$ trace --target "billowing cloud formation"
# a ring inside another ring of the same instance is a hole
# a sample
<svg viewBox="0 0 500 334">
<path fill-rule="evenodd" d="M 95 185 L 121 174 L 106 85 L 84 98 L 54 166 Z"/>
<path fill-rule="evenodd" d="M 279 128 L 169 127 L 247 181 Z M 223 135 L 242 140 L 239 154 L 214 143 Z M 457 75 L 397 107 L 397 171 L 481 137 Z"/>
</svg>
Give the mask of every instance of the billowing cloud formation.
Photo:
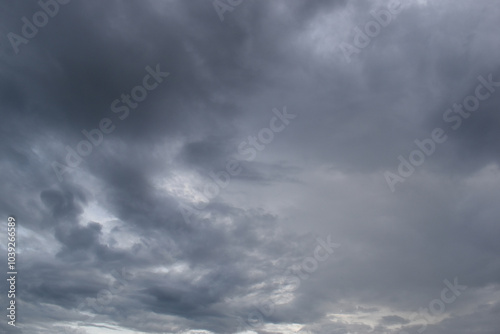
<svg viewBox="0 0 500 334">
<path fill-rule="evenodd" d="M 1 113 L 1 211 L 4 222 L 10 214 L 17 219 L 18 266 L 16 327 L 7 324 L 5 315 L 0 328 L 5 333 L 391 333 L 497 333 L 500 326 L 500 253 L 499 236 L 500 158 L 498 151 L 500 116 L 499 8 L 491 1 L 440 0 L 436 1 L 237 1 L 83 1 L 43 0 L 39 1 L 4 3 L 0 23 L 3 33 L 0 93 Z M 4 306 L 8 304 L 6 284 L 0 298 Z M 1 238 L 3 254 L 7 254 L 6 236 Z M 4 255 L 1 268 L 8 268 Z"/>
</svg>

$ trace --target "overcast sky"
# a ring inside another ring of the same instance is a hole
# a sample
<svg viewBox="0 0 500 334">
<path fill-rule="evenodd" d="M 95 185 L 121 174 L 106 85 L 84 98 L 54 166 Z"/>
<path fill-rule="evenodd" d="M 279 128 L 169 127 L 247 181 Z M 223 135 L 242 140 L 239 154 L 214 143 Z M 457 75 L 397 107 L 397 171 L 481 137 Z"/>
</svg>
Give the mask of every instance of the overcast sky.
<svg viewBox="0 0 500 334">
<path fill-rule="evenodd" d="M 496 0 L 414 0 L 402 1 L 308 0 L 111 0 L 1 1 L 0 130 L 0 213 L 4 223 L 11 214 L 18 221 L 17 327 L 8 325 L 4 310 L 0 327 L 2 333 L 45 334 L 59 333 L 308 334 L 498 334 L 500 329 L 500 158 L 498 147 L 500 140 L 500 6 Z M 1 238 L 1 267 L 7 272 L 6 232 Z M 6 307 L 8 285 L 2 284 L 1 307 Z"/>
</svg>

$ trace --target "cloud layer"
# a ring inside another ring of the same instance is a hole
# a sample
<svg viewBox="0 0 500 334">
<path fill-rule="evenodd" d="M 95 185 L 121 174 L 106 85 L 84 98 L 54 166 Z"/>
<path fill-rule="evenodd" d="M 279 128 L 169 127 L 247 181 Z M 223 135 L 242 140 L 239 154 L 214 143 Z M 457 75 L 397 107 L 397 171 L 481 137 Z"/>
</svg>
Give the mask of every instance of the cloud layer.
<svg viewBox="0 0 500 334">
<path fill-rule="evenodd" d="M 265 334 L 284 333 L 468 333 L 497 334 L 500 327 L 500 224 L 500 156 L 498 152 L 500 117 L 499 7 L 490 1 L 436 0 L 355 2 L 346 0 L 284 1 L 58 1 L 2 3 L 2 61 L 0 67 L 1 139 L 0 210 L 5 222 L 10 214 L 18 220 L 18 324 L 15 328 L 2 321 L 0 331 L 8 333 L 252 333 Z M 414 141 L 427 142 L 437 127 L 446 138 L 428 153 Z M 7 284 L 0 295 L 1 305 L 7 305 Z"/>
</svg>

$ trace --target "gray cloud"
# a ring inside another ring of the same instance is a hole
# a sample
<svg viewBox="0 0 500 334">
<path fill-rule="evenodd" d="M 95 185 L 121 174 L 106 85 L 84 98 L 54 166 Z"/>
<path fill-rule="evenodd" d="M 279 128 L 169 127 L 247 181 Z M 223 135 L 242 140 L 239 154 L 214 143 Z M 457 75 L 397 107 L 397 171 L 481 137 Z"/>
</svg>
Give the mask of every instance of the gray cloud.
<svg viewBox="0 0 500 334">
<path fill-rule="evenodd" d="M 7 333 L 206 333 L 416 333 L 425 321 L 414 316 L 440 299 L 446 283 L 456 279 L 468 288 L 441 313 L 425 316 L 426 333 L 497 333 L 498 327 L 500 273 L 498 233 L 500 171 L 497 149 L 500 89 L 496 89 L 456 130 L 442 115 L 476 91 L 479 75 L 500 82 L 497 41 L 499 10 L 489 1 L 407 1 L 399 14 L 347 63 L 340 44 L 356 42 L 357 34 L 390 7 L 391 1 L 246 1 L 225 12 L 221 22 L 212 1 L 74 1 L 59 5 L 59 11 L 15 52 L 7 35 L 11 32 L 23 36 L 23 16 L 32 22 L 41 5 L 35 1 L 2 4 L 0 86 L 1 211 L 4 220 L 13 214 L 18 222 L 18 327 L 0 323 L 0 331 Z M 400 154 L 406 159 L 417 147 L 414 141 L 429 138 L 434 128 L 443 128 L 448 138 L 391 193 L 383 173 L 397 170 Z M 270 126 L 274 108 L 283 109 L 297 116 L 250 160 L 242 159 L 240 145 Z M 341 247 L 309 273 L 303 264 L 314 258 L 318 238 L 329 237 Z M 143 100 L 134 102 L 134 88 L 143 85 L 149 67 L 170 73 Z M 87 140 L 92 150 L 58 179 L 53 162 L 68 166 L 68 152 Z M 213 174 L 225 170 L 230 159 L 241 159 L 241 171 L 223 188 L 213 180 Z M 102 120 L 109 119 L 114 129 L 93 145 L 83 132 L 99 129 Z M 206 186 L 221 188 L 215 197 L 206 199 Z M 6 305 L 8 288 L 5 284 L 0 299 Z M 111 105 L 118 99 L 122 108 L 119 112 Z"/>
</svg>

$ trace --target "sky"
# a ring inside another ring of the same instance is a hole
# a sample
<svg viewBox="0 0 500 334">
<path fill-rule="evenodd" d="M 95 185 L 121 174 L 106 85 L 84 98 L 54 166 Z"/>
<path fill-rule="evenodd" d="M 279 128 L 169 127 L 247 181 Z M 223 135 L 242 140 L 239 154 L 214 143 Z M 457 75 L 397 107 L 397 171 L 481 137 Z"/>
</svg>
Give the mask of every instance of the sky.
<svg viewBox="0 0 500 334">
<path fill-rule="evenodd" d="M 16 326 L 7 324 L 8 283 L 1 284 L 0 299 L 3 310 L 0 333 L 45 334 L 171 333 L 188 334 L 470 334 L 498 334 L 500 330 L 500 157 L 497 144 L 500 140 L 500 7 L 496 0 L 373 0 L 203 0 L 70 0 L 0 1 L 0 29 L 0 166 L 1 267 L 7 272 L 7 217 L 16 218 Z"/>
</svg>

